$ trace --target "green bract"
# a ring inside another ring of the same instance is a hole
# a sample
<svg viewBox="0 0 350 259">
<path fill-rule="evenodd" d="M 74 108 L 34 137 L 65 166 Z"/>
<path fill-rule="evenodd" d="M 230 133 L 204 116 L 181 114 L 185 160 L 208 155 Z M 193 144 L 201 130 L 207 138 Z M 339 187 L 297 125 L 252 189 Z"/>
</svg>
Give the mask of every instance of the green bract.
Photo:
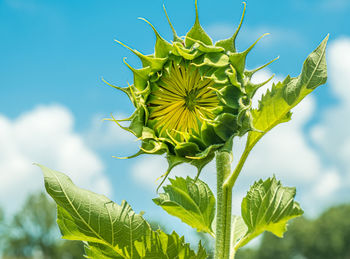
<svg viewBox="0 0 350 259">
<path fill-rule="evenodd" d="M 252 75 L 272 62 L 251 71 L 245 69 L 246 56 L 262 36 L 253 45 L 243 52 L 236 52 L 235 40 L 243 22 L 245 5 L 240 24 L 232 37 L 218 42 L 214 45 L 211 39 L 199 24 L 197 5 L 196 0 L 196 17 L 194 25 L 185 37 L 178 37 L 166 13 L 174 37 L 171 44 L 163 39 L 152 25 L 144 19 L 152 28 L 156 36 L 155 53 L 150 55 L 144 55 L 118 41 L 140 58 L 143 67 L 139 69 L 132 68 L 124 59 L 125 64 L 130 68 L 134 76 L 134 83 L 125 88 L 114 87 L 123 91 L 128 95 L 136 109 L 131 117 L 122 121 L 130 121 L 130 125 L 126 127 L 121 126 L 118 120 L 113 119 L 118 125 L 134 134 L 142 143 L 140 151 L 132 157 L 142 154 L 162 154 L 166 153 L 169 164 L 168 174 L 174 166 L 184 162 L 188 162 L 197 167 L 199 173 L 204 166 L 214 158 L 214 152 L 225 146 L 230 147 L 234 136 L 241 136 L 250 131 L 255 130 L 252 124 L 251 105 L 251 100 L 257 89 L 268 82 L 271 78 L 267 81 L 260 84 L 252 84 L 251 79 Z"/>
</svg>

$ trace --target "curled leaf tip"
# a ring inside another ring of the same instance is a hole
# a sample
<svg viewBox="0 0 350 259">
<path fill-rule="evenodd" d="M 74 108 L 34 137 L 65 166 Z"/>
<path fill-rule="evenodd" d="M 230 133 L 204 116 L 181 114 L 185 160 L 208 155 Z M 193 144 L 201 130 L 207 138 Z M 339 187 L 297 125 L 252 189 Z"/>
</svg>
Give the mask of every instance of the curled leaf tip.
<svg viewBox="0 0 350 259">
<path fill-rule="evenodd" d="M 121 157 L 113 156 L 111 157 L 122 160 L 134 158 L 139 156 L 145 153 L 141 150 L 139 150 L 136 154 L 129 156 L 125 157 Z"/>
</svg>

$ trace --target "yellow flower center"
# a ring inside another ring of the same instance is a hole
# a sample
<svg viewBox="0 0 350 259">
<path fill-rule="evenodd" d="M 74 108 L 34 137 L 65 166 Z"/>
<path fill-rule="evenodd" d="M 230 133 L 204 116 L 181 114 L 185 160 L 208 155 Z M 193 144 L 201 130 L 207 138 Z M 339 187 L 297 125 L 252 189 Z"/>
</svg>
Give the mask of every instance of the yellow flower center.
<svg viewBox="0 0 350 259">
<path fill-rule="evenodd" d="M 214 118 L 213 110 L 218 106 L 219 100 L 212 88 L 214 82 L 209 79 L 201 77 L 197 68 L 190 64 L 188 66 L 182 65 L 175 65 L 173 62 L 169 70 L 164 71 L 163 75 L 153 88 L 148 103 L 150 114 L 149 119 L 152 123 L 153 127 L 160 136 L 166 136 L 168 133 L 177 138 L 184 139 L 182 133 L 199 133 L 200 128 L 204 120 Z"/>
</svg>

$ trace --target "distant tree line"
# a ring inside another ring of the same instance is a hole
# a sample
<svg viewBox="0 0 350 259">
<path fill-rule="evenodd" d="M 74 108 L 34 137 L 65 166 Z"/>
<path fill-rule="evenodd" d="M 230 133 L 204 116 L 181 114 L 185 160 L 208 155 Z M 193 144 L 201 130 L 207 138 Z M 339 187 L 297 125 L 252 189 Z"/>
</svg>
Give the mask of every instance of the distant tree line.
<svg viewBox="0 0 350 259">
<path fill-rule="evenodd" d="M 16 213 L 11 219 L 6 219 L 2 210 L 0 208 L 0 258 L 7 259 L 82 259 L 84 250 L 81 242 L 61 240 L 56 221 L 56 205 L 43 193 L 38 193 L 29 196 L 21 210 Z"/>
</svg>

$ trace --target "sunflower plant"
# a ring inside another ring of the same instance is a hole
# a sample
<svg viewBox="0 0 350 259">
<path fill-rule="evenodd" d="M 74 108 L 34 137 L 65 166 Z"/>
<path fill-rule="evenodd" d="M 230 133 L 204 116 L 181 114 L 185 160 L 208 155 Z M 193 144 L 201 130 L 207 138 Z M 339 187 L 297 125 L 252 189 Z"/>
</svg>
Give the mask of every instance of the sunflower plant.
<svg viewBox="0 0 350 259">
<path fill-rule="evenodd" d="M 274 177 L 256 181 L 249 189 L 241 204 L 241 215 L 232 215 L 232 190 L 250 152 L 257 142 L 268 132 L 279 124 L 291 120 L 291 110 L 307 95 L 327 80 L 325 53 L 328 35 L 305 60 L 300 75 L 296 77 L 287 76 L 283 81 L 273 84 L 260 99 L 258 108 L 252 108 L 252 99 L 258 89 L 272 79 L 257 84 L 252 82 L 252 76 L 275 60 L 253 70 L 246 69 L 246 57 L 264 35 L 243 52 L 236 51 L 236 40 L 244 18 L 245 7 L 238 27 L 232 37 L 214 43 L 201 26 L 198 17 L 197 1 L 195 1 L 196 16 L 194 25 L 184 37 L 178 36 L 164 8 L 166 16 L 173 33 L 173 40 L 169 42 L 162 38 L 153 25 L 144 19 L 152 28 L 156 36 L 155 51 L 150 55 L 145 55 L 121 42 L 117 41 L 141 59 L 142 67 L 136 69 L 123 60 L 133 73 L 133 84 L 123 88 L 106 83 L 123 92 L 131 99 L 136 111 L 128 118 L 123 120 L 109 119 L 134 135 L 141 141 L 140 150 L 129 158 L 145 154 L 164 155 L 168 162 L 168 171 L 160 173 L 162 190 L 153 200 L 155 204 L 198 231 L 211 235 L 215 240 L 215 259 L 234 258 L 237 250 L 267 230 L 282 238 L 288 221 L 303 214 L 301 207 L 294 199 L 296 192 L 295 188 L 285 187 Z M 64 174 L 39 165 L 43 171 L 46 190 L 57 203 L 57 221 L 64 239 L 84 241 L 86 258 L 192 258 L 207 258 L 208 254 L 201 244 L 194 250 L 175 232 L 168 234 L 160 230 L 152 230 L 142 213 L 136 214 L 125 200 L 119 205 L 104 196 L 79 188 Z M 216 198 L 205 181 L 200 180 L 201 169 L 215 158 L 216 162 L 217 189 Z M 198 169 L 195 179 L 178 177 L 170 179 L 167 186 L 162 185 L 174 167 L 183 163 L 190 163 Z M 248 135 L 245 148 L 235 168 L 231 170 L 233 139 Z M 130 121 L 128 126 L 121 125 L 125 121 Z"/>
</svg>

